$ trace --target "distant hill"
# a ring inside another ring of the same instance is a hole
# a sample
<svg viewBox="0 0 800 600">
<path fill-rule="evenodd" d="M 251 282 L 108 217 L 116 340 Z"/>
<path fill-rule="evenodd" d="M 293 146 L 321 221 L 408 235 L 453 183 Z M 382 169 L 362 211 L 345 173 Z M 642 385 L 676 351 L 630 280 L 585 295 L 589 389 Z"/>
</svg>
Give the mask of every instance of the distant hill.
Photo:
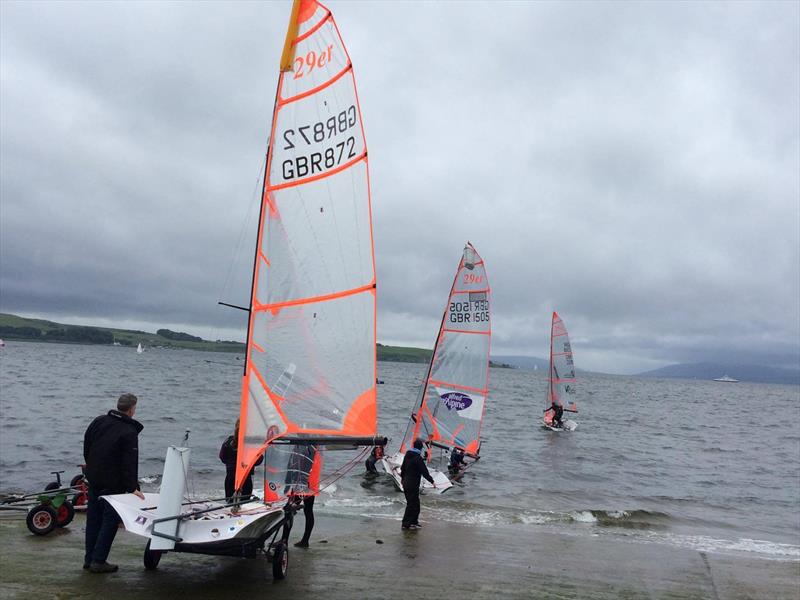
<svg viewBox="0 0 800 600">
<path fill-rule="evenodd" d="M 389 346 L 379 343 L 377 345 L 377 360 L 381 361 L 417 363 L 426 363 L 430 362 L 433 350 L 410 347 Z M 496 360 L 489 361 L 491 366 L 497 368 L 513 368 L 513 365 L 504 360 L 500 361 L 501 357 L 492 357 Z"/>
<path fill-rule="evenodd" d="M 172 331 L 168 329 L 159 329 L 155 334 L 143 331 L 72 325 L 67 325 L 40 319 L 31 319 L 10 314 L 0 313 L 0 339 L 63 343 L 73 343 L 115 345 L 135 347 L 140 343 L 145 347 L 180 348 L 208 351 L 216 351 L 245 353 L 245 346 L 242 342 L 228 341 L 208 341 L 186 333 Z M 416 363 L 429 363 L 432 354 L 431 350 L 409 347 L 386 346 L 379 343 L 377 347 L 377 360 Z M 491 367 L 510 368 L 512 365 L 491 361 Z"/>
<path fill-rule="evenodd" d="M 711 380 L 718 378 L 726 374 L 743 382 L 791 384 L 800 385 L 800 370 L 784 369 L 758 365 L 726 365 L 714 363 L 693 363 L 691 364 L 677 364 L 637 374 L 641 377 L 664 378 L 677 378 Z"/>
<path fill-rule="evenodd" d="M 493 356 L 494 360 L 499 361 L 520 369 L 528 369 L 532 370 L 535 368 L 546 371 L 549 367 L 549 362 L 548 360 L 535 357 L 512 355 Z"/>
<path fill-rule="evenodd" d="M 184 333 L 161 329 L 155 334 L 143 331 L 62 324 L 45 320 L 26 318 L 0 312 L 0 338 L 45 342 L 73 343 L 115 345 L 135 347 L 140 343 L 145 347 L 180 348 L 209 351 L 235 352 L 244 353 L 244 344 L 233 341 L 209 341 Z"/>
</svg>

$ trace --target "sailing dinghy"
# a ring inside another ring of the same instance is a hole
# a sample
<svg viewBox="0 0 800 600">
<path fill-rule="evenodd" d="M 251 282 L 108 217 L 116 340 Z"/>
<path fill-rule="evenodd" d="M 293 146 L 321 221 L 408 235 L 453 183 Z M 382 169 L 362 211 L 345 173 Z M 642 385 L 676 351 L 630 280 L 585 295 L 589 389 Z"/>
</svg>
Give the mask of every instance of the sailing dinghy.
<svg viewBox="0 0 800 600">
<path fill-rule="evenodd" d="M 143 351 L 144 351 L 142 346 L 140 342 L 137 347 L 136 352 L 139 354 L 143 353 Z"/>
<path fill-rule="evenodd" d="M 144 501 L 131 494 L 107 497 L 129 531 L 150 538 L 144 556 L 146 568 L 155 568 L 165 551 L 252 557 L 264 552 L 272 562 L 274 577 L 284 578 L 288 562 L 288 537 L 299 496 L 318 493 L 323 450 L 385 445 L 387 439 L 377 437 L 376 288 L 367 152 L 352 64 L 330 10 L 314 0 L 294 0 L 282 58 L 266 162 L 250 301 L 245 366 L 241 391 L 236 486 L 239 490 L 263 454 L 264 496 L 190 502 L 185 499 L 189 448 L 169 447 L 160 494 L 147 494 Z"/>
<path fill-rule="evenodd" d="M 577 413 L 577 408 L 574 402 L 566 406 L 567 398 L 574 393 L 574 388 L 576 380 L 571 346 L 568 334 L 563 321 L 556 312 L 553 311 L 551 325 L 549 373 L 546 400 L 546 406 L 543 416 L 543 427 L 552 431 L 571 431 L 577 428 L 578 423 L 570 419 L 562 419 L 562 426 L 557 425 L 554 418 L 556 412 L 552 409 L 553 403 L 561 407 L 564 411 Z"/>
<path fill-rule="evenodd" d="M 467 243 L 460 261 L 443 316 L 433 353 L 421 391 L 407 426 L 399 451 L 382 459 L 382 464 L 386 472 L 390 474 L 397 487 L 402 490 L 400 470 L 406 452 L 417 438 L 422 438 L 428 445 L 427 457 L 430 463 L 433 448 L 449 451 L 463 452 L 465 457 L 474 461 L 479 459 L 481 425 L 488 393 L 490 338 L 491 332 L 489 295 L 490 289 L 483 261 L 471 244 Z M 421 491 L 442 493 L 454 485 L 442 471 L 428 467 L 436 486 L 423 479 Z"/>
</svg>

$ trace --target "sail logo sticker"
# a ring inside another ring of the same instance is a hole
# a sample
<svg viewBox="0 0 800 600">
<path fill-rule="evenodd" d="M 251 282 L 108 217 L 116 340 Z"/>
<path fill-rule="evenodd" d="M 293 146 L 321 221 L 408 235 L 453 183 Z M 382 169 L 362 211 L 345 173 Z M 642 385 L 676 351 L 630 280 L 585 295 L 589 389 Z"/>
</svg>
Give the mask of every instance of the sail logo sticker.
<svg viewBox="0 0 800 600">
<path fill-rule="evenodd" d="M 448 392 L 450 393 L 442 394 L 440 397 L 445 406 L 450 410 L 462 411 L 472 405 L 472 399 L 465 394 L 457 392 Z"/>
</svg>

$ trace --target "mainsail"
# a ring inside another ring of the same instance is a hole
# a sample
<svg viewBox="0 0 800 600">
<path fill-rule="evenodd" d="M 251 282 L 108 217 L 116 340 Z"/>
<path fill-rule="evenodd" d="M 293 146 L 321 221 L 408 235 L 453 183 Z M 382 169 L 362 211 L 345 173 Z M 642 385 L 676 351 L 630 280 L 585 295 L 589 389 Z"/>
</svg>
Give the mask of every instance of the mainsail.
<svg viewBox="0 0 800 600">
<path fill-rule="evenodd" d="M 562 407 L 566 406 L 567 397 L 574 393 L 575 375 L 571 346 L 566 328 L 562 320 L 557 313 L 553 311 L 551 327 L 550 357 L 548 389 L 546 399 L 546 409 L 554 403 Z M 553 418 L 553 411 L 545 411 L 544 420 L 546 424 L 551 425 Z"/>
<path fill-rule="evenodd" d="M 400 451 L 405 453 L 417 436 L 441 446 L 456 447 L 474 456 L 479 454 L 481 424 L 488 395 L 489 363 L 491 329 L 490 316 L 490 288 L 483 261 L 469 242 L 464 249 L 449 296 L 418 406 L 407 429 Z"/>
<path fill-rule="evenodd" d="M 241 398 L 236 487 L 240 487 L 257 458 L 279 437 L 375 436 L 377 423 L 376 388 L 376 287 L 367 151 L 351 61 L 330 10 L 314 0 L 295 0 L 284 46 L 269 141 L 251 295 L 246 362 Z M 277 446 L 264 463 L 289 471 L 291 455 L 281 454 Z"/>
</svg>

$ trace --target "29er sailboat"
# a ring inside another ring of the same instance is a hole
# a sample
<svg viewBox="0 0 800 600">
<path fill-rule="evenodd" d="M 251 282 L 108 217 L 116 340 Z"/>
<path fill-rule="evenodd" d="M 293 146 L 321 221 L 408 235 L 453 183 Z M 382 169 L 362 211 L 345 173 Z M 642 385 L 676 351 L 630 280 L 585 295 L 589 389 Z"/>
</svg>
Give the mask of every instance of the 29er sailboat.
<svg viewBox="0 0 800 600">
<path fill-rule="evenodd" d="M 266 546 L 276 578 L 286 575 L 288 531 L 296 504 L 285 499 L 295 493 L 315 493 L 312 479 L 318 479 L 319 452 L 329 446 L 384 445 L 386 438 L 377 438 L 376 367 L 376 287 L 367 150 L 351 60 L 330 11 L 315 0 L 295 0 L 285 42 L 269 141 L 249 307 L 246 364 L 242 384 L 236 479 L 238 490 L 264 453 L 265 500 L 184 502 L 187 448 L 169 448 L 161 494 L 148 494 L 145 503 L 131 495 L 108 497 L 130 531 L 150 538 L 144 564 L 153 569 L 163 552 L 175 551 L 252 557 Z"/>
<path fill-rule="evenodd" d="M 490 289 L 483 260 L 469 242 L 464 249 L 449 296 L 432 356 L 419 398 L 407 426 L 399 451 L 383 459 L 383 467 L 392 477 L 396 485 L 402 490 L 400 468 L 406 452 L 418 437 L 429 445 L 428 454 L 430 459 L 431 447 L 459 452 L 476 461 L 479 457 L 481 425 L 488 393 L 490 340 L 491 336 L 490 307 Z M 429 469 L 436 485 L 423 480 L 421 489 L 441 493 L 453 486 L 445 473 L 435 469 Z"/>
<path fill-rule="evenodd" d="M 563 321 L 557 313 L 553 311 L 551 325 L 549 374 L 546 398 L 546 405 L 543 416 L 543 427 L 554 431 L 573 430 L 578 426 L 575 421 L 567 419 L 557 420 L 558 413 L 569 412 L 577 413 L 577 408 L 574 402 L 566 407 L 567 398 L 574 393 L 575 380 L 575 373 L 572 350 L 568 334 Z"/>
</svg>

